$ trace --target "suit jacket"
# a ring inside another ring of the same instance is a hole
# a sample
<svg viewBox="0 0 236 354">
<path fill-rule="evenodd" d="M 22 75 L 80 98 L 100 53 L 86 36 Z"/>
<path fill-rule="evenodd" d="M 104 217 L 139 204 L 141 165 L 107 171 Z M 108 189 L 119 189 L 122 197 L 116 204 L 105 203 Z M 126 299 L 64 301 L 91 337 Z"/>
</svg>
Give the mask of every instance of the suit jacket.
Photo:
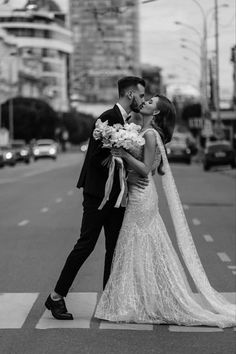
<svg viewBox="0 0 236 354">
<path fill-rule="evenodd" d="M 110 149 L 102 148 L 102 144 L 100 140 L 95 140 L 93 137 L 93 132 L 92 130 L 89 143 L 88 148 L 82 168 L 80 176 L 77 184 L 77 188 L 84 188 L 84 193 L 102 200 L 104 196 L 105 189 L 105 185 L 108 177 L 108 170 L 109 170 L 107 166 L 102 166 L 102 161 L 110 155 Z M 124 124 L 124 121 L 120 111 L 116 104 L 113 108 L 108 110 L 101 114 L 99 118 L 103 122 L 107 120 L 109 125 L 112 125 L 117 123 Z M 112 190 L 110 194 L 110 200 L 116 200 L 119 194 L 120 190 L 120 185 L 119 180 L 118 169 L 115 169 L 114 179 L 113 186 Z"/>
</svg>

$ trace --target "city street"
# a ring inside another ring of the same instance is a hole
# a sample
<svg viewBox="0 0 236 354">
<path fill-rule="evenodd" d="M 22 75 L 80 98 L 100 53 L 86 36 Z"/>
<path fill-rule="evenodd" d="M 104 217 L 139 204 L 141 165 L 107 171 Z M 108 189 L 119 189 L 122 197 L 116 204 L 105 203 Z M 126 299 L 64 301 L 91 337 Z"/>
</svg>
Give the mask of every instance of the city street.
<svg viewBox="0 0 236 354">
<path fill-rule="evenodd" d="M 102 234 L 94 252 L 83 266 L 74 283 L 67 300 L 68 311 L 74 313 L 75 321 L 58 321 L 52 318 L 51 313 L 44 308 L 45 299 L 53 288 L 66 258 L 79 235 L 82 212 L 82 191 L 75 188 L 84 157 L 82 152 L 68 152 L 59 155 L 57 161 L 43 160 L 26 165 L 18 165 L 14 168 L 6 167 L 0 170 L 0 221 L 1 225 L 0 242 L 0 354 L 7 354 L 126 354 L 160 354 L 234 354 L 236 349 L 235 338 L 236 328 L 225 329 L 201 327 L 187 327 L 163 325 L 125 324 L 115 324 L 97 320 L 93 316 L 102 286 L 104 251 L 104 238 Z M 190 166 L 183 164 L 172 164 L 172 169 L 189 224 L 201 259 L 212 286 L 227 297 L 232 302 L 236 302 L 236 242 L 235 238 L 236 224 L 235 216 L 236 190 L 236 171 L 226 167 L 204 172 L 201 164 L 194 163 Z M 161 184 L 161 177 L 157 175 L 156 180 L 160 206 L 162 215 L 174 243 L 174 234 Z"/>
</svg>

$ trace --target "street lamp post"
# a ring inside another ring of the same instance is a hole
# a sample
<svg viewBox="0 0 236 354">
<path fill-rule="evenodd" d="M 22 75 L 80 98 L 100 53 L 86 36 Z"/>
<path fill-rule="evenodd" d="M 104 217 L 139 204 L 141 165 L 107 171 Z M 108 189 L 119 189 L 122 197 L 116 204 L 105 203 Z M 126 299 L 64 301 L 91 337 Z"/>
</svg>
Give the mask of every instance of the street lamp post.
<svg viewBox="0 0 236 354">
<path fill-rule="evenodd" d="M 220 105 L 220 101 L 219 82 L 219 43 L 218 24 L 218 4 L 217 0 L 215 0 L 215 45 L 216 65 L 216 79 L 215 77 L 216 83 L 215 91 L 216 93 L 216 117 L 217 127 L 218 133 L 220 133 L 221 127 Z"/>
</svg>

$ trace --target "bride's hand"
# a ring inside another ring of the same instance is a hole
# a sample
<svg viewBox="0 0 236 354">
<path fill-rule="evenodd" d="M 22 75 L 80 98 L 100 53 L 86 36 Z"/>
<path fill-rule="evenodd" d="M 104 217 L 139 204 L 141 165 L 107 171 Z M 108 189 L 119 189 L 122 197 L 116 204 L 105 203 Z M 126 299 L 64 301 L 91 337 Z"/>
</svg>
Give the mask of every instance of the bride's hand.
<svg viewBox="0 0 236 354">
<path fill-rule="evenodd" d="M 111 154 L 115 157 L 125 158 L 127 155 L 128 154 L 127 151 L 122 148 L 112 148 L 111 150 Z"/>
</svg>

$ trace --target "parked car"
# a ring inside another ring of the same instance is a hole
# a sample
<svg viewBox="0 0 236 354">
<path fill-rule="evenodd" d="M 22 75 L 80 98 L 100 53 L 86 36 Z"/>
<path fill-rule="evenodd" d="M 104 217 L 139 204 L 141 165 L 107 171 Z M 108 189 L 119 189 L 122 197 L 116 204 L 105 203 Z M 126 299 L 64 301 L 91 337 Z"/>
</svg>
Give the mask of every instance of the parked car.
<svg viewBox="0 0 236 354">
<path fill-rule="evenodd" d="M 2 150 L 1 149 L 0 147 L 0 168 L 4 167 L 4 155 Z"/>
<path fill-rule="evenodd" d="M 204 151 L 203 162 L 203 167 L 205 171 L 209 170 L 210 168 L 214 166 L 225 165 L 230 165 L 233 169 L 236 165 L 235 156 L 235 151 L 231 145 L 231 143 L 225 140 L 220 141 L 210 142 L 209 142 L 206 147 Z"/>
<path fill-rule="evenodd" d="M 48 139 L 39 139 L 41 140 L 37 140 L 33 147 L 33 153 L 34 159 L 35 161 L 39 159 L 40 158 L 51 158 L 55 160 L 56 160 L 58 151 L 58 147 L 56 142 L 54 140 Z"/>
<path fill-rule="evenodd" d="M 16 162 L 20 162 L 22 161 L 27 164 L 31 163 L 30 162 L 31 155 L 29 147 L 25 144 L 24 140 L 14 140 L 11 144 L 12 149 L 15 151 L 16 158 Z"/>
<path fill-rule="evenodd" d="M 2 146 L 1 148 L 2 154 L 3 152 L 4 165 L 13 166 L 15 166 L 16 162 L 16 156 L 15 152 L 12 148 L 11 146 Z"/>
<path fill-rule="evenodd" d="M 187 145 L 186 143 L 187 142 L 174 140 L 167 144 L 167 155 L 169 162 L 183 162 L 187 164 L 191 164 L 191 151 Z"/>
</svg>

